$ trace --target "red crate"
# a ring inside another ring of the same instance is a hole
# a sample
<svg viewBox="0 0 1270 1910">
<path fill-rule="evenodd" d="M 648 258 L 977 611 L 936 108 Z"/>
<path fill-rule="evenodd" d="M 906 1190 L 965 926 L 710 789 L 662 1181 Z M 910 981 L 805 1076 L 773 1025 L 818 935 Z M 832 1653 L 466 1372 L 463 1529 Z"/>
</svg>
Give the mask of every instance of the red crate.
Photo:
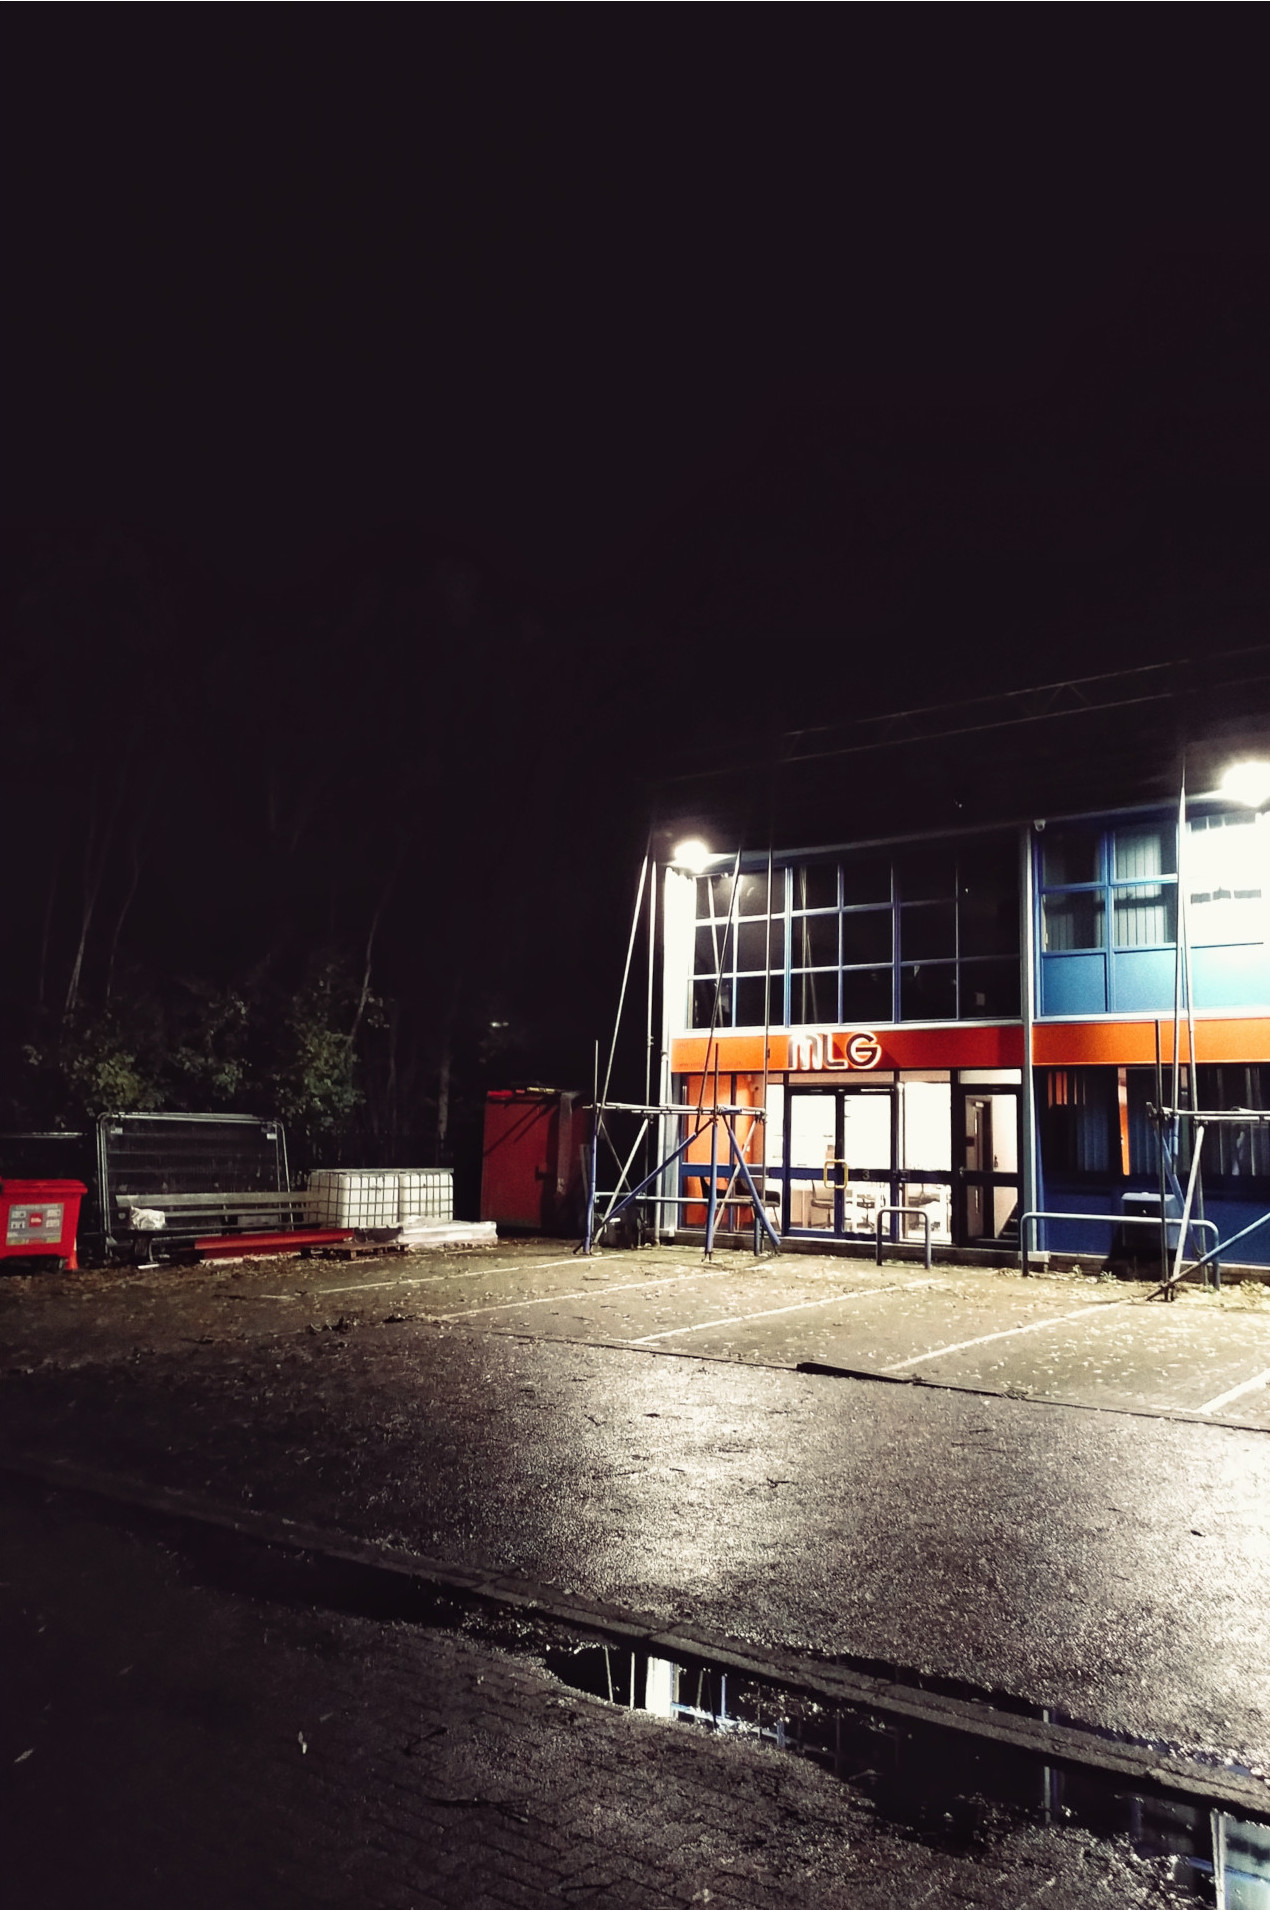
<svg viewBox="0 0 1270 1910">
<path fill-rule="evenodd" d="M 87 1191 L 85 1184 L 76 1180 L 28 1180 L 4 1179 L 0 1181 L 0 1259 L 53 1258 L 69 1269 L 77 1269 L 76 1243 L 81 1199 Z"/>
</svg>

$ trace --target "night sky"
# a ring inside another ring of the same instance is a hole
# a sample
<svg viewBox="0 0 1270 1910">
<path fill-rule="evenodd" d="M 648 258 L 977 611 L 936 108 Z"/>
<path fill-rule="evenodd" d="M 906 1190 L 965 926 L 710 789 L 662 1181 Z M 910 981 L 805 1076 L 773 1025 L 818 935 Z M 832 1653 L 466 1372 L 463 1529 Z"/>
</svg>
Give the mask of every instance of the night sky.
<svg viewBox="0 0 1270 1910">
<path fill-rule="evenodd" d="M 186 1091 L 238 1105 L 274 1064 L 235 1048 L 230 997 L 274 1025 L 325 962 L 330 1012 L 366 1043 L 359 1153 L 434 1144 L 437 1069 L 448 1053 L 464 1107 L 494 1078 L 585 1082 L 593 1038 L 609 1029 L 635 877 L 650 818 L 674 811 L 664 779 L 723 758 L 765 775 L 789 728 L 1267 641 L 1267 288 L 1263 131 L 1251 9 L 489 8 L 11 9 L 5 22 L 7 435 L 3 600 L 9 658 L 4 789 L 11 857 L 31 855 L 0 949 L 6 1120 L 65 1118 L 68 1028 L 127 1054 L 189 1052 Z"/>
</svg>

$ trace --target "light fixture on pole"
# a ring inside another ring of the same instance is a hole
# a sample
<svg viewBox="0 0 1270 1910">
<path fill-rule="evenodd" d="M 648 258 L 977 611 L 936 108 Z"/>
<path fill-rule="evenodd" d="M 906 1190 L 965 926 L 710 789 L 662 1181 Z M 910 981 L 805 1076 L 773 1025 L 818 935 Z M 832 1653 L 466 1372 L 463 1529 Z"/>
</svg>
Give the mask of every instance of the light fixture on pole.
<svg viewBox="0 0 1270 1910">
<path fill-rule="evenodd" d="M 703 874 L 716 859 L 705 843 L 699 839 L 693 838 L 680 843 L 674 850 L 672 859 L 674 866 L 698 875 Z"/>
<path fill-rule="evenodd" d="M 1264 807 L 1270 800 L 1270 761 L 1252 759 L 1235 762 L 1228 766 L 1221 778 L 1219 790 L 1222 795 L 1243 805 L 1256 809 Z"/>
</svg>

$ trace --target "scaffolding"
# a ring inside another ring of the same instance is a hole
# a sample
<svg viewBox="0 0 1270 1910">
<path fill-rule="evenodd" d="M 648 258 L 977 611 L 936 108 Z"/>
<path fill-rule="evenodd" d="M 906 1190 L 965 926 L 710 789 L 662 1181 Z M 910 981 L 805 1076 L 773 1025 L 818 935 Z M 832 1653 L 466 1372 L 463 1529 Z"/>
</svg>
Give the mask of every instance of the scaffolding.
<svg viewBox="0 0 1270 1910">
<path fill-rule="evenodd" d="M 1170 1092 L 1165 1098 L 1159 1022 L 1156 1026 L 1156 1102 L 1147 1109 L 1157 1140 L 1160 1221 L 1160 1281 L 1151 1297 L 1174 1300 L 1183 1280 L 1199 1272 L 1208 1285 L 1210 1268 L 1215 1286 L 1220 1286 L 1220 1264 L 1230 1248 L 1270 1223 L 1270 1209 L 1223 1241 L 1219 1240 L 1186 1264 L 1187 1236 L 1204 1225 L 1201 1159 L 1205 1135 L 1211 1128 L 1232 1125 L 1254 1127 L 1270 1125 L 1270 1109 L 1205 1109 L 1197 1106 L 1199 1084 L 1197 1063 L 1188 900 L 1186 775 L 1184 750 L 1179 785 L 1177 832 L 1177 918 L 1175 938 L 1173 1040 Z M 1187 1028 L 1185 1101 L 1182 1092 L 1182 1019 Z M 1190 1162 L 1184 1190 L 1178 1169 L 1187 1152 Z M 1175 1228 L 1177 1240 L 1170 1259 L 1170 1230 Z M 1170 1198 L 1178 1204 L 1178 1214 L 1167 1212 Z M 1218 1231 L 1208 1222 L 1205 1231 Z"/>
<path fill-rule="evenodd" d="M 654 1210 L 653 1237 L 662 1238 L 668 1207 L 677 1221 L 686 1207 L 705 1207 L 705 1259 L 712 1259 L 721 1211 L 752 1209 L 755 1255 L 761 1252 L 764 1238 L 779 1252 L 781 1241 L 766 1199 L 766 1075 L 767 1031 L 765 1027 L 763 1100 L 758 1106 L 721 1101 L 719 1092 L 718 1017 L 726 944 L 734 926 L 740 859 L 739 848 L 734 861 L 725 933 L 720 944 L 710 1025 L 697 1102 L 672 1102 L 665 1093 L 668 1055 L 663 1044 L 661 1100 L 652 1100 L 656 931 L 657 866 L 646 849 L 641 866 L 614 1028 L 602 1084 L 597 1043 L 585 1228 L 581 1251 L 592 1254 L 597 1236 L 643 1201 Z M 633 958 L 647 893 L 648 959 L 644 1102 L 611 1101 L 609 1093 Z M 691 1161 L 708 1187 L 692 1195 L 667 1190 L 670 1174 L 678 1175 L 691 1147 L 709 1135 L 709 1160 Z M 599 1189 L 600 1143 L 606 1145 L 618 1170 L 614 1188 Z M 638 1121 L 634 1139 L 623 1156 L 613 1133 L 613 1120 Z M 745 1150 L 756 1129 L 764 1137 L 757 1183 Z M 713 1056 L 714 1095 L 708 1103 L 704 1098 Z M 751 1125 L 743 1140 L 736 1130 L 743 1120 Z"/>
</svg>

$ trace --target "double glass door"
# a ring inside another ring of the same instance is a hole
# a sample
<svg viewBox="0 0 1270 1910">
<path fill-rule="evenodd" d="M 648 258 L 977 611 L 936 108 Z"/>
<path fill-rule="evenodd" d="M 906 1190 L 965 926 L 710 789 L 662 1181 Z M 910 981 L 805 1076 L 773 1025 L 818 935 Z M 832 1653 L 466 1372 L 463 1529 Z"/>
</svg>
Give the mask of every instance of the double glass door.
<svg viewBox="0 0 1270 1910">
<path fill-rule="evenodd" d="M 784 1131 L 785 1228 L 800 1233 L 819 1233 L 839 1237 L 872 1237 L 879 1209 L 892 1204 L 895 1155 L 895 1090 L 887 1085 L 867 1088 L 790 1089 Z"/>
</svg>

